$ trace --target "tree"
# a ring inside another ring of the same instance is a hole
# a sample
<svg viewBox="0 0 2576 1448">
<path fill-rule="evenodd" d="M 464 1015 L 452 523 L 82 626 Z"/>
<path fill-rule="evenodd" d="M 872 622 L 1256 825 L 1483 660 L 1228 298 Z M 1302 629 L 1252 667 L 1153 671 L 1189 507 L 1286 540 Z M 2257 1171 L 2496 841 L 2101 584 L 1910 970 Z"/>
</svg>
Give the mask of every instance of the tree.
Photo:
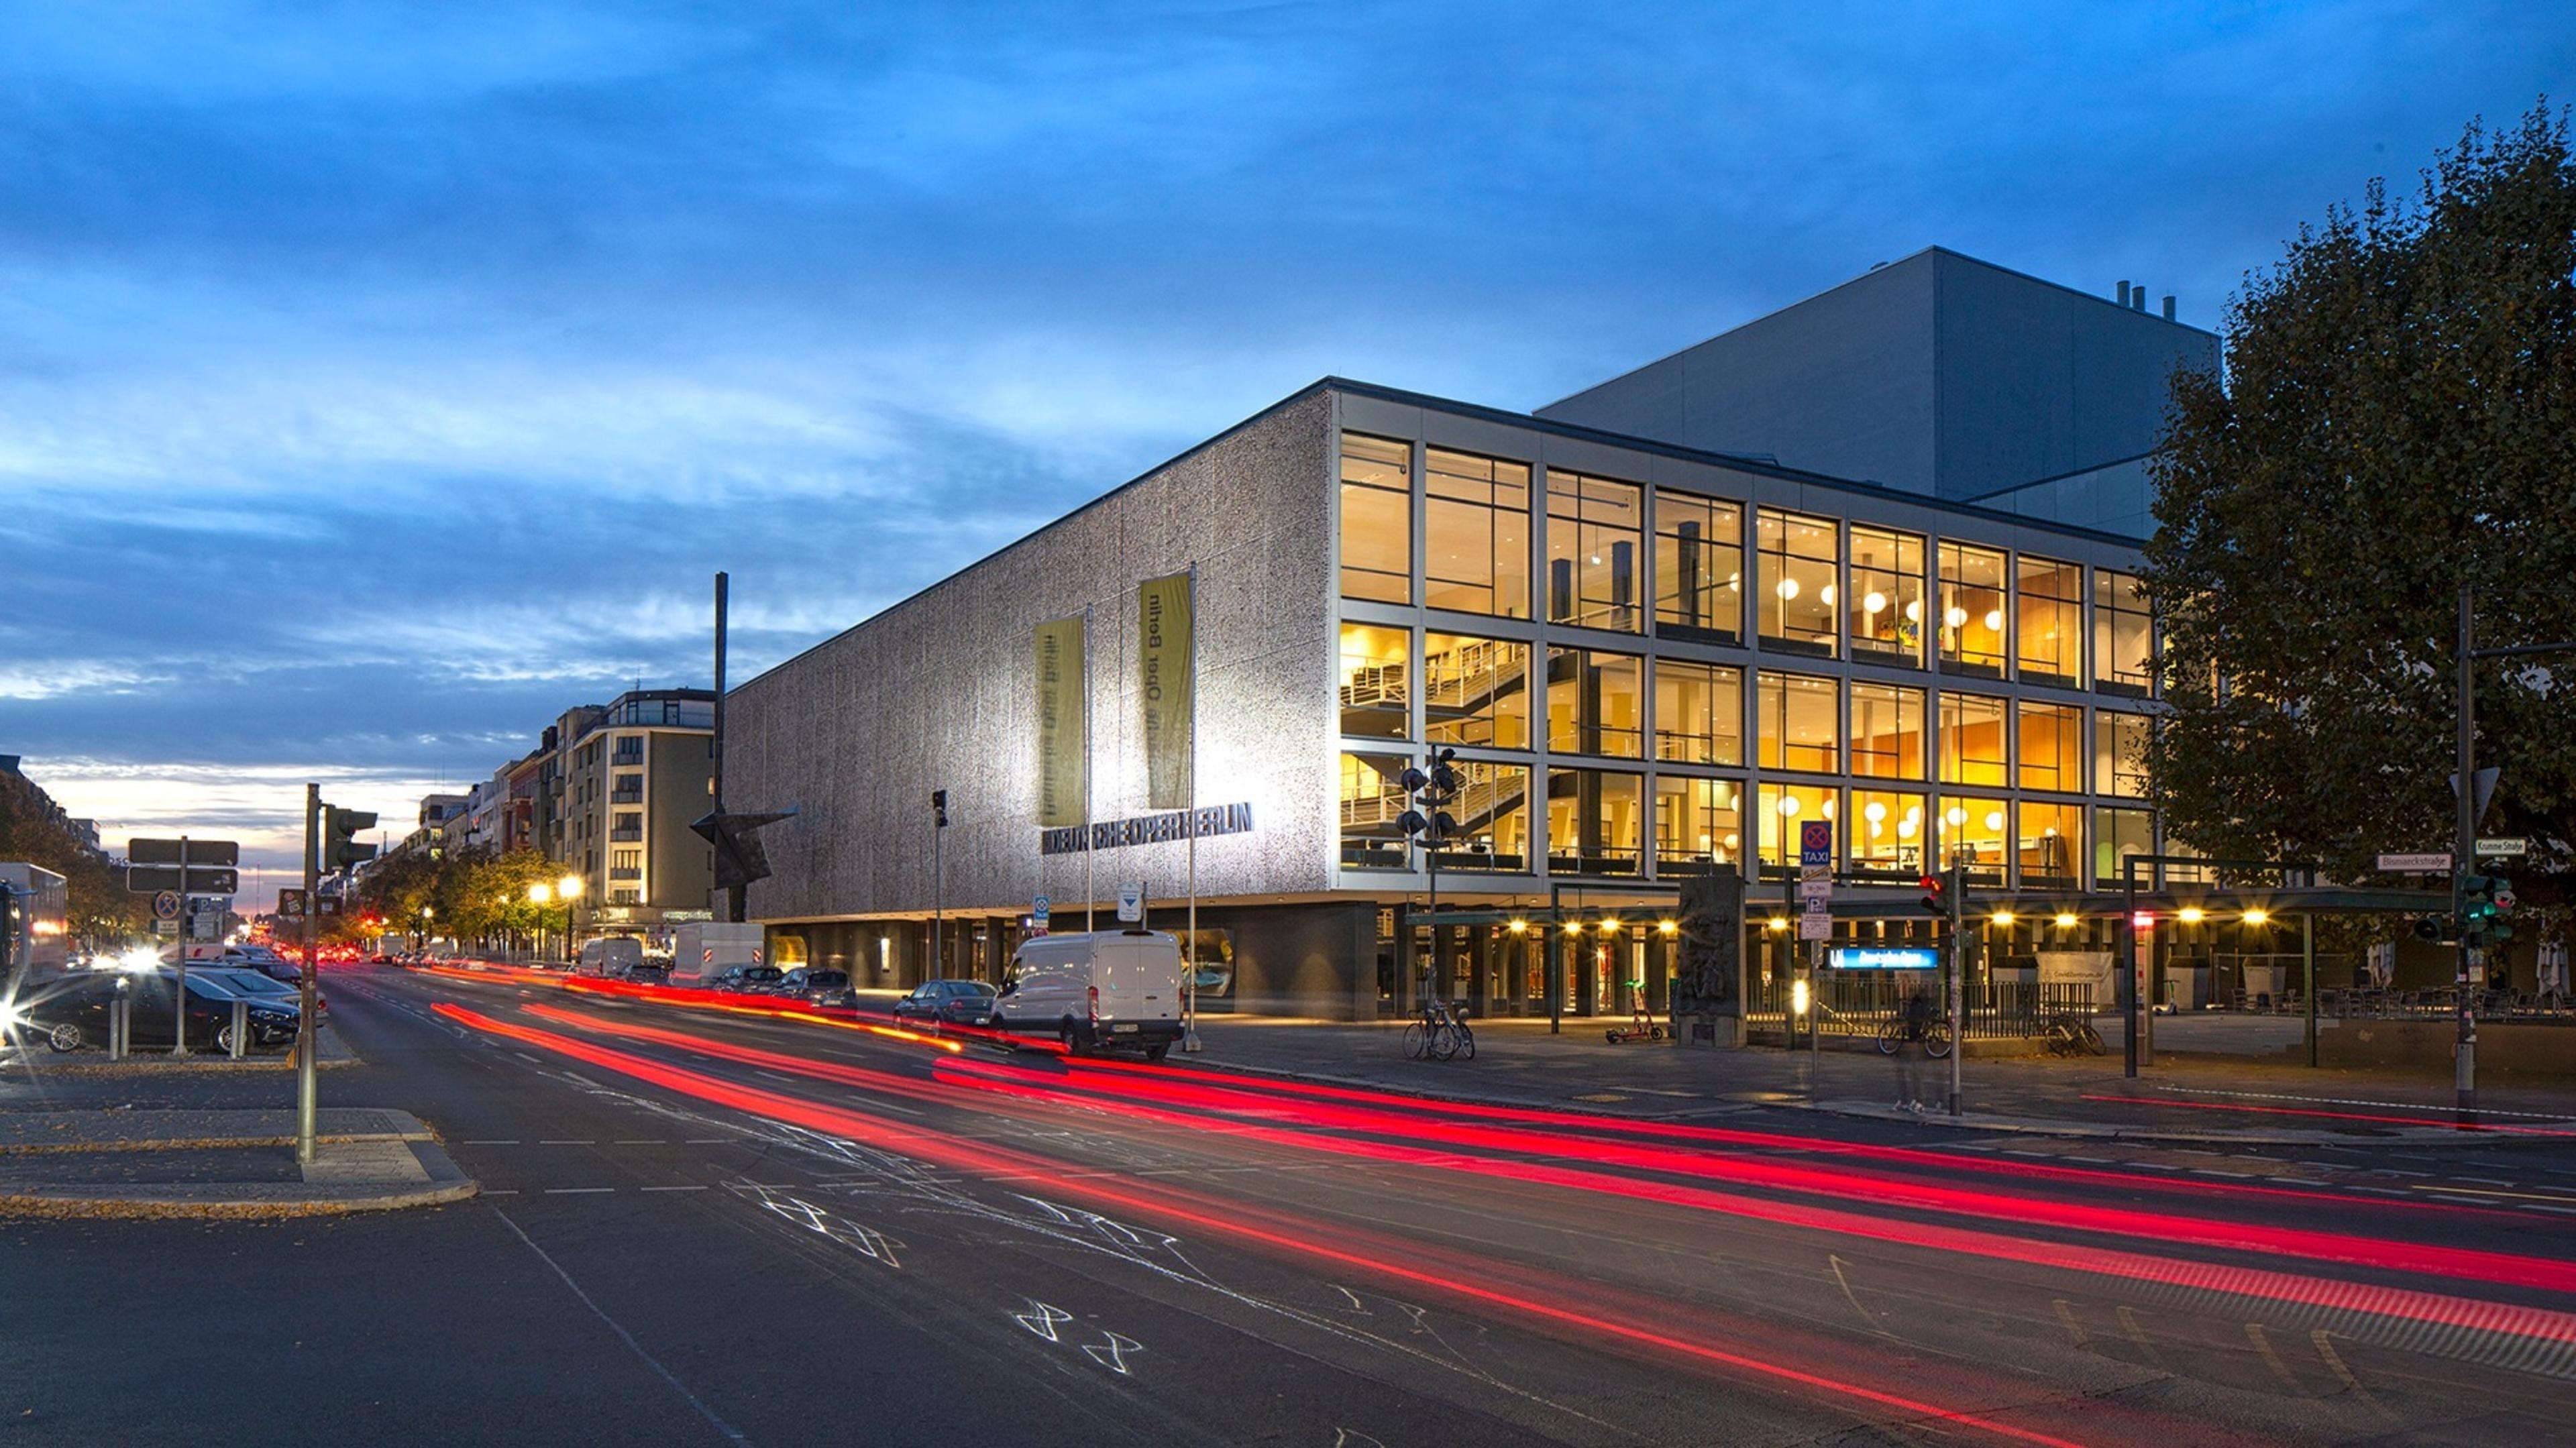
<svg viewBox="0 0 2576 1448">
<path fill-rule="evenodd" d="M 2475 586 L 2480 645 L 2576 639 L 2576 177 L 2564 118 L 2542 104 L 2500 134 L 2473 123 L 2402 202 L 2373 180 L 2361 209 L 2338 208 L 2299 235 L 2274 269 L 2250 275 L 2224 320 L 2225 377 L 2178 373 L 2167 447 L 2156 463 L 2158 536 L 2148 545 L 2147 585 L 2163 612 L 2165 718 L 2149 751 L 2150 792 L 2170 834 L 2209 854 L 2314 858 L 2347 878 L 2368 872 L 2376 851 L 2447 848 L 2453 835 L 2455 617 L 2460 584 Z M 2478 761 L 2502 770 L 2488 831 L 2534 836 L 2539 866 L 2563 876 L 2576 835 L 2576 657 L 2481 664 L 2477 679 Z"/>
</svg>

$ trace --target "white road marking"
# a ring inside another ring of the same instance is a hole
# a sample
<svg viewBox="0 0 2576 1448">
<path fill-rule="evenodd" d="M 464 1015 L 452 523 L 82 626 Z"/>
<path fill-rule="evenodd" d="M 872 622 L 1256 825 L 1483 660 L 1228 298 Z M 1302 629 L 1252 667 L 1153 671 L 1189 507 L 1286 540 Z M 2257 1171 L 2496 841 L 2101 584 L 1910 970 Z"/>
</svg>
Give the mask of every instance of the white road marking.
<svg viewBox="0 0 2576 1448">
<path fill-rule="evenodd" d="M 692 1192 L 708 1190 L 705 1185 L 659 1185 L 657 1186 L 646 1186 L 639 1189 L 645 1192 Z"/>
<path fill-rule="evenodd" d="M 545 1189 L 545 1194 L 597 1194 L 614 1192 L 615 1188 L 609 1187 L 592 1187 L 588 1188 L 565 1188 Z"/>
<path fill-rule="evenodd" d="M 597 1144 L 592 1139 L 550 1139 L 541 1141 L 537 1144 L 546 1145 L 588 1145 Z"/>
<path fill-rule="evenodd" d="M 515 1145 L 521 1143 L 516 1139 L 469 1139 L 459 1143 L 463 1145 Z"/>
</svg>

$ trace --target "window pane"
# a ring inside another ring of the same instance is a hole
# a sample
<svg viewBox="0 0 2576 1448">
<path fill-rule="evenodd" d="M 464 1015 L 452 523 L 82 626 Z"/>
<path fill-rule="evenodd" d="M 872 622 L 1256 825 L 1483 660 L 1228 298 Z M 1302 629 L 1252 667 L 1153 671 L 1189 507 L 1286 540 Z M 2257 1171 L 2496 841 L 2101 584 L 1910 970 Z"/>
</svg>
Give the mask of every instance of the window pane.
<svg viewBox="0 0 2576 1448">
<path fill-rule="evenodd" d="M 1660 658 L 1654 662 L 1656 689 L 1656 758 L 1675 762 L 1727 765 L 1742 765 L 1742 672 L 1734 667 Z"/>
<path fill-rule="evenodd" d="M 2094 785 L 2096 793 L 2125 797 L 2141 797 L 2145 792 L 2145 757 L 2148 740 L 2149 722 L 2146 716 L 2104 709 L 2097 712 L 2095 726 L 2095 768 Z"/>
<path fill-rule="evenodd" d="M 1530 646 L 1522 642 L 1433 633 L 1425 635 L 1424 677 L 1426 732 L 1430 742 L 1507 749 L 1530 748 L 1528 659 Z"/>
<path fill-rule="evenodd" d="M 1741 864 L 1742 787 L 1733 780 L 1664 776 L 1657 779 L 1655 822 L 1658 873 L 1668 876 L 1705 873 L 1718 864 Z"/>
<path fill-rule="evenodd" d="M 2023 703 L 2019 710 L 2019 782 L 2020 788 L 2069 793 L 2082 791 L 2081 709 L 2068 706 Z"/>
<path fill-rule="evenodd" d="M 1825 773 L 1838 772 L 1840 765 L 1837 680 L 1763 671 L 1758 674 L 1759 763 L 1762 767 Z"/>
<path fill-rule="evenodd" d="M 1946 542 L 1940 546 L 1943 615 L 1940 633 L 1942 664 L 1957 671 L 2001 677 L 2005 661 L 2005 556 L 2002 552 Z"/>
<path fill-rule="evenodd" d="M 1757 514 L 1757 546 L 1759 553 L 1759 631 L 1765 644 L 1822 657 L 1837 656 L 1836 588 L 1839 571 L 1838 527 L 1833 521 L 1765 510 Z"/>
<path fill-rule="evenodd" d="M 1660 489 L 1656 495 L 1657 554 L 1655 579 L 1658 629 L 1686 636 L 1707 636 L 1734 643 L 1740 636 L 1743 600 L 1743 514 L 1739 504 Z"/>
<path fill-rule="evenodd" d="M 1943 861 L 1968 865 L 1971 878 L 1988 883 L 2002 884 L 2011 837 L 2009 805 L 2001 799 L 1951 797 L 1942 801 L 1940 850 Z"/>
<path fill-rule="evenodd" d="M 2078 880 L 2082 807 L 2075 805 L 2024 801 L 2018 807 L 2018 856 L 2023 884 L 2075 884 Z"/>
<path fill-rule="evenodd" d="M 1851 595 L 1845 617 L 1854 658 L 1919 666 L 1922 661 L 1924 598 L 1924 544 L 1917 536 L 1855 525 L 1851 531 Z"/>
<path fill-rule="evenodd" d="M 1627 632 L 1641 632 L 1637 573 L 1642 513 L 1642 490 L 1637 485 L 1552 470 L 1548 474 L 1547 581 L 1548 617 L 1553 621 Z"/>
<path fill-rule="evenodd" d="M 2082 630 L 2080 566 L 2023 555 L 2020 559 L 2017 578 L 2018 662 L 2021 677 L 2028 681 L 2075 687 L 2080 686 Z"/>
<path fill-rule="evenodd" d="M 1941 697 L 1941 780 L 1948 783 L 2003 787 L 2009 783 L 2006 701 L 1985 696 L 1944 692 Z"/>
<path fill-rule="evenodd" d="M 1924 796 L 1920 793 L 1857 789 L 1853 792 L 1854 816 L 1847 853 L 1852 868 L 1918 876 L 1924 870 L 1931 833 L 1928 826 Z"/>
<path fill-rule="evenodd" d="M 1552 648 L 1548 654 L 1548 748 L 1555 752 L 1638 758 L 1642 750 L 1642 662 L 1638 657 L 1591 650 Z"/>
<path fill-rule="evenodd" d="M 1426 508 L 1426 604 L 1432 607 L 1518 618 L 1529 617 L 1528 560 L 1528 466 L 1522 464 L 1427 448 L 1425 466 Z"/>
<path fill-rule="evenodd" d="M 1411 806 L 1400 777 L 1411 762 L 1401 754 L 1341 754 L 1340 814 L 1341 862 L 1346 867 L 1402 869 L 1409 863 L 1405 835 L 1396 822 Z"/>
<path fill-rule="evenodd" d="M 2096 811 L 2095 873 L 2097 886 L 2116 889 L 2122 885 L 2122 861 L 2129 857 L 2152 854 L 2152 814 L 2143 810 L 2101 808 Z M 2152 873 L 2142 868 L 2140 872 L 2141 888 L 2153 888 Z"/>
<path fill-rule="evenodd" d="M 1925 778 L 1924 729 L 1924 692 L 1918 689 L 1855 682 L 1851 687 L 1852 774 L 1872 777 L 1918 780 Z"/>
<path fill-rule="evenodd" d="M 1530 869 L 1529 804 L 1530 770 L 1524 766 L 1461 760 L 1455 765 L 1461 777 L 1461 791 L 1445 810 L 1457 821 L 1458 833 L 1438 857 L 1441 869 L 1518 872 Z"/>
<path fill-rule="evenodd" d="M 1637 874 L 1642 843 L 1641 776 L 1586 769 L 1548 771 L 1550 869 L 1553 874 Z"/>
<path fill-rule="evenodd" d="M 2097 569 L 2094 576 L 2096 687 L 2101 690 L 2143 697 L 2151 685 L 2152 634 L 2151 619 L 2139 580 L 2132 575 Z"/>
<path fill-rule="evenodd" d="M 1409 673 L 1410 635 L 1408 630 L 1346 623 L 1341 627 L 1339 664 L 1341 731 L 1350 736 L 1402 738 L 1409 736 Z"/>
<path fill-rule="evenodd" d="M 1838 791 L 1829 786 L 1765 782 L 1761 787 L 1757 812 L 1761 863 L 1769 867 L 1794 866 L 1798 861 L 1799 824 L 1814 820 L 1834 821 L 1838 814 Z"/>
<path fill-rule="evenodd" d="M 1410 444 L 1345 433 L 1342 440 L 1341 533 L 1341 588 L 1345 597 L 1399 603 L 1411 602 L 1411 505 Z"/>
</svg>

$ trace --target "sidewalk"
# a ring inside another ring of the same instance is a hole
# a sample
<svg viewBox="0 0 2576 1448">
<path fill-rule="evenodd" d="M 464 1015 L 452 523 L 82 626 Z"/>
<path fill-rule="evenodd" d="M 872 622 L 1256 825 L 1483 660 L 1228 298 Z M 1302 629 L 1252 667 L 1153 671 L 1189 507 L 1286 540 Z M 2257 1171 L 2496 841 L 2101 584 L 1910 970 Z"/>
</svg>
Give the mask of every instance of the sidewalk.
<svg viewBox="0 0 2576 1448">
<path fill-rule="evenodd" d="M 1403 1057 L 1400 1020 L 1365 1024 L 1211 1016 L 1200 1018 L 1201 1054 L 1171 1056 L 1173 1063 L 1459 1100 L 1670 1121 L 1720 1118 L 1766 1107 L 1814 1110 L 1928 1129 L 2247 1145 L 2395 1144 L 2495 1146 L 2518 1142 L 2576 1145 L 2576 1089 L 2520 1084 L 2481 1087 L 2482 1130 L 2460 1130 L 2451 1119 L 2451 1081 L 2406 1073 L 2314 1068 L 2246 1058 L 2164 1056 L 2134 1079 L 2124 1076 L 2122 1058 L 1973 1057 L 1962 1062 L 1963 1117 L 1898 1110 L 1898 1066 L 1870 1045 L 1818 1052 L 1604 1040 L 1609 1019 L 1567 1019 L 1562 1033 L 1551 1035 L 1545 1020 L 1495 1019 L 1472 1021 L 1478 1049 L 1474 1061 L 1428 1062 Z M 1936 1109 L 1948 1092 L 1948 1062 L 1932 1061 L 1922 1067 L 1922 1091 Z"/>
<path fill-rule="evenodd" d="M 294 1157 L 296 1114 L 291 1110 L 0 1110 L 0 1216 L 159 1217 L 280 1217 L 395 1209 L 463 1200 L 477 1190 L 418 1119 L 406 1112 L 374 1108 L 322 1108 L 317 1112 L 317 1160 L 300 1168 Z"/>
</svg>

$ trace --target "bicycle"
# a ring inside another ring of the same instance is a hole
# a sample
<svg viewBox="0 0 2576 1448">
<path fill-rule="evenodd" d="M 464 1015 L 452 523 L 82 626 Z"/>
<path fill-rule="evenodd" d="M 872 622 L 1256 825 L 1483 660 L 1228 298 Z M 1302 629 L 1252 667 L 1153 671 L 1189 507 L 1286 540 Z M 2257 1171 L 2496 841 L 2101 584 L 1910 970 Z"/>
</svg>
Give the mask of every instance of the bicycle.
<svg viewBox="0 0 2576 1448">
<path fill-rule="evenodd" d="M 1947 1059 L 1953 1044 L 1947 1022 L 1936 1019 L 1924 1025 L 1911 1024 L 1900 1018 L 1889 1022 L 1880 1032 L 1877 1044 L 1882 1055 L 1894 1055 L 1906 1041 L 1919 1040 L 1924 1043 L 1927 1055 L 1934 1059 Z"/>
<path fill-rule="evenodd" d="M 2049 1054 L 2067 1056 L 2104 1054 L 2107 1047 L 2090 1021 L 2071 1013 L 2061 1013 L 2049 1018 L 2043 1029 L 2043 1041 Z"/>
<path fill-rule="evenodd" d="M 1463 1017 L 1452 1004 L 1426 998 L 1421 1007 L 1421 1018 L 1407 1024 L 1403 1037 L 1406 1058 L 1445 1061 L 1461 1056 L 1472 1061 L 1475 1053 L 1474 1037 Z"/>
</svg>

